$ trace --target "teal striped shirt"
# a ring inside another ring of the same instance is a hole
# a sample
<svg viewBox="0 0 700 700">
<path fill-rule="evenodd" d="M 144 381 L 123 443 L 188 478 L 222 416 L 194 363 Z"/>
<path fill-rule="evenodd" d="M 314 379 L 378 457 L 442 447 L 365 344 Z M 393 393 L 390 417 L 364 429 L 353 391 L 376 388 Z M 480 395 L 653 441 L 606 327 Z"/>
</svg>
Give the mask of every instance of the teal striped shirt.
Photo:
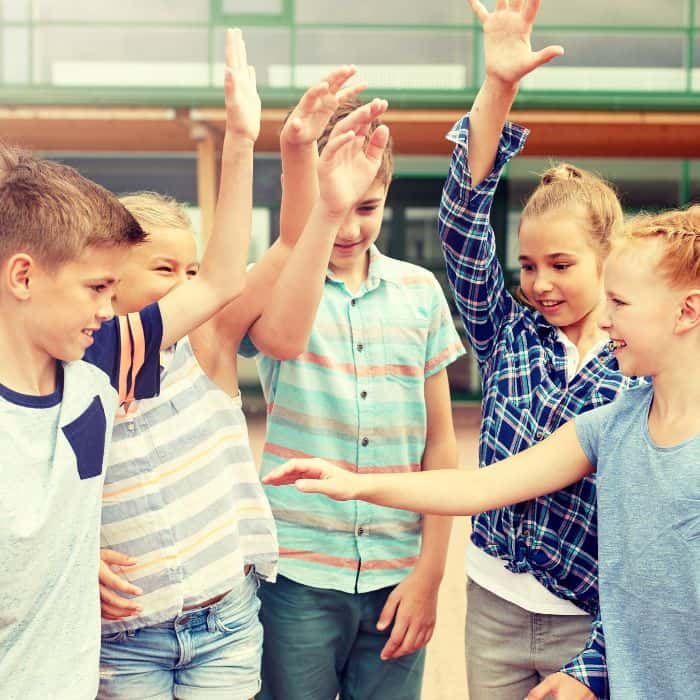
<svg viewBox="0 0 700 700">
<path fill-rule="evenodd" d="M 369 277 L 355 295 L 329 272 L 307 349 L 300 357 L 290 361 L 278 361 L 263 355 L 258 356 L 258 366 L 267 403 L 268 421 L 261 473 L 265 474 L 291 457 L 322 457 L 356 472 L 404 472 L 420 470 L 426 439 L 425 380 L 465 353 L 441 288 L 433 274 L 417 266 L 383 256 L 374 246 L 370 251 Z M 406 576 L 417 559 L 420 547 L 421 517 L 413 513 L 359 502 L 337 503 L 323 496 L 302 494 L 291 487 L 265 488 L 277 523 L 280 550 L 280 574 L 303 584 L 354 593 L 365 592 L 396 584 Z"/>
</svg>

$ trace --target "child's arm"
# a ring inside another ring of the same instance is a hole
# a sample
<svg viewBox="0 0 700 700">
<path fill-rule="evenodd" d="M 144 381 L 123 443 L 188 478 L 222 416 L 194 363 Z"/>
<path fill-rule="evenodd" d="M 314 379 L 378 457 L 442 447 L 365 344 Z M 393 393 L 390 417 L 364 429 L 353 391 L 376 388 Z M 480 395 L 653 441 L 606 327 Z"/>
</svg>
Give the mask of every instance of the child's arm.
<svg viewBox="0 0 700 700">
<path fill-rule="evenodd" d="M 561 47 L 549 47 L 538 53 L 530 52 L 529 39 L 539 2 L 518 3 L 518 9 L 508 9 L 506 2 L 498 2 L 496 12 L 488 13 L 480 2 L 470 0 L 473 8 L 483 23 L 486 77 L 473 105 L 472 112 L 457 123 L 447 137 L 456 142 L 441 200 L 438 226 L 450 284 L 471 345 L 482 365 L 491 358 L 501 327 L 520 312 L 520 307 L 506 290 L 500 263 L 497 258 L 494 233 L 490 223 L 490 212 L 500 175 L 507 162 L 524 147 L 527 131 L 515 124 L 503 126 L 516 92 L 519 79 L 538 65 L 561 53 Z"/>
<path fill-rule="evenodd" d="M 381 505 L 419 512 L 443 515 L 469 515 L 525 501 L 560 490 L 593 472 L 594 468 L 581 446 L 572 420 L 542 442 L 516 455 L 477 471 L 439 470 L 408 474 L 360 474 L 348 472 L 322 459 L 293 459 L 270 473 L 263 479 L 264 483 L 275 485 L 295 484 L 298 490 L 311 493 L 322 493 L 336 500 L 358 499 Z"/>
<path fill-rule="evenodd" d="M 292 247 L 296 242 L 319 195 L 318 180 L 316 176 L 318 160 L 317 142 L 338 105 L 344 100 L 355 96 L 367 87 L 364 83 L 340 90 L 345 82 L 357 73 L 355 66 L 344 66 L 329 74 L 323 81 L 307 91 L 289 116 L 280 133 L 280 147 L 282 162 L 282 195 L 280 215 L 280 238 Z"/>
<path fill-rule="evenodd" d="M 386 101 L 376 99 L 354 111 L 334 126 L 318 164 L 317 172 L 307 173 L 305 179 L 319 180 L 320 194 L 308 217 L 302 234 L 277 282 L 269 295 L 269 300 L 261 316 L 250 329 L 249 334 L 256 347 L 264 353 L 279 360 L 297 357 L 306 347 L 323 289 L 329 260 L 337 233 L 349 210 L 371 185 L 375 178 L 388 137 L 388 130 L 384 126 L 374 131 L 365 151 L 362 147 L 371 122 L 383 114 L 388 106 Z M 354 155 L 347 158 L 344 165 L 324 157 L 332 139 L 337 144 L 346 134 L 352 134 Z M 343 184 L 335 172 L 345 172 L 348 181 Z M 342 201 L 340 188 L 347 190 Z"/>
<path fill-rule="evenodd" d="M 259 350 L 277 359 L 290 359 L 299 355 L 305 348 L 317 305 L 313 290 L 306 289 L 307 299 L 296 298 L 293 291 L 289 294 L 288 286 L 299 288 L 301 283 L 324 276 L 337 227 L 335 222 L 329 227 L 317 220 L 309 222 L 299 240 L 294 236 L 281 236 L 262 258 L 247 274 L 244 293 L 213 318 L 222 347 L 237 347 L 247 331 Z M 301 103 L 310 95 L 316 95 L 313 105 L 307 104 L 303 112 L 295 117 L 295 122 L 304 133 L 322 131 L 328 119 L 326 103 L 317 96 L 327 93 L 323 83 L 308 91 Z M 336 136 L 351 130 L 358 134 L 365 133 L 368 125 L 386 111 L 387 103 L 382 100 L 375 100 L 355 111 L 333 129 Z M 312 173 L 306 173 L 305 179 L 317 183 L 316 164 Z M 338 74 L 345 75 L 341 69 L 329 77 Z M 316 268 L 321 270 L 316 276 Z M 296 173 L 297 180 L 302 177 Z"/>
<path fill-rule="evenodd" d="M 384 629 L 394 620 L 391 635 L 381 653 L 381 659 L 396 658 L 414 652 L 426 645 L 432 637 L 437 613 L 437 599 L 440 585 L 443 577 L 452 525 L 452 518 L 438 515 L 428 515 L 423 517 L 421 551 L 413 571 L 390 593 L 377 624 L 378 629 Z M 427 419 L 426 445 L 422 460 L 422 470 L 453 469 L 457 467 L 457 443 L 452 420 L 449 385 L 447 370 L 444 368 L 426 379 L 425 396 Z"/>
<path fill-rule="evenodd" d="M 213 230 L 197 276 L 187 284 L 178 286 L 158 303 L 163 323 L 163 336 L 161 347 L 169 347 L 192 329 L 200 325 L 242 291 L 251 223 L 252 196 L 253 147 L 259 133 L 261 105 L 256 86 L 254 69 L 248 65 L 245 46 L 239 29 L 227 31 L 226 42 L 226 74 L 225 79 L 226 125 L 222 156 L 221 179 Z"/>
<path fill-rule="evenodd" d="M 479 0 L 469 0 L 470 4 L 483 26 L 485 78 L 472 106 L 469 123 L 470 131 L 468 161 L 472 187 L 481 183 L 493 168 L 504 124 L 518 90 L 521 79 L 541 65 L 563 54 L 563 47 L 551 46 L 533 53 L 529 42 L 532 28 L 540 4 L 539 0 L 509 4 L 505 1 L 499 0 L 493 13 L 489 13 Z"/>
</svg>

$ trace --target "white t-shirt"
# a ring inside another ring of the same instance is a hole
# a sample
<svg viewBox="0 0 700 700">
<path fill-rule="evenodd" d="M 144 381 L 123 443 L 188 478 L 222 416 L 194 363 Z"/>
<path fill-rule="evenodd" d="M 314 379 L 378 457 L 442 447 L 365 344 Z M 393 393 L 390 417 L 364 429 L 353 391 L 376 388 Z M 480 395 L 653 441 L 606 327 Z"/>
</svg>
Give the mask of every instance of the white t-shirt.
<svg viewBox="0 0 700 700">
<path fill-rule="evenodd" d="M 138 332 L 125 331 L 125 319 L 104 324 L 83 362 L 57 363 L 57 389 L 49 396 L 22 395 L 0 384 L 0 452 L 2 484 L 0 491 L 0 583 L 0 696 L 5 700 L 93 700 L 98 688 L 100 635 L 100 608 L 98 584 L 100 516 L 105 457 L 118 404 L 117 385 L 142 398 L 158 391 L 158 353 L 162 331 L 159 309 L 154 305 L 131 319 Z"/>
</svg>

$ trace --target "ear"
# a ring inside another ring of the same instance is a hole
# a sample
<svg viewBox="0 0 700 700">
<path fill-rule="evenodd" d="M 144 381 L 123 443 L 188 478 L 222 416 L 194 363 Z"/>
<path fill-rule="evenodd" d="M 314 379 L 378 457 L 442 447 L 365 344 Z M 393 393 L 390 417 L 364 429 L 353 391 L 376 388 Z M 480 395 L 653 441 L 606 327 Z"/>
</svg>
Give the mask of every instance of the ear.
<svg viewBox="0 0 700 700">
<path fill-rule="evenodd" d="M 700 289 L 692 289 L 685 295 L 681 301 L 681 305 L 676 323 L 676 333 L 683 334 L 700 327 Z"/>
<path fill-rule="evenodd" d="M 19 253 L 10 257 L 5 264 L 4 269 L 4 278 L 10 293 L 19 301 L 28 301 L 31 297 L 31 281 L 37 269 L 37 264 L 29 254 L 23 253 Z"/>
</svg>

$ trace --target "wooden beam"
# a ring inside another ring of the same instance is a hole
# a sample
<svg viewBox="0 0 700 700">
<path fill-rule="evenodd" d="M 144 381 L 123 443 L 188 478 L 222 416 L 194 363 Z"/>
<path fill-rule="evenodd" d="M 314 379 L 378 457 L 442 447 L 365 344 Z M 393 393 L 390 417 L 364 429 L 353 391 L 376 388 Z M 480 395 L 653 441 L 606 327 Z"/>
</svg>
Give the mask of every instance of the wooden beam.
<svg viewBox="0 0 700 700">
<path fill-rule="evenodd" d="M 212 232 L 220 172 L 220 156 L 222 140 L 218 131 L 205 125 L 194 125 L 190 135 L 197 145 L 197 181 L 198 203 L 201 214 L 201 224 L 202 244 L 206 243 Z"/>
<path fill-rule="evenodd" d="M 75 107 L 0 107 L 0 137 L 6 141 L 45 151 L 115 151 L 120 152 L 192 151 L 199 150 L 191 135 L 192 123 L 202 123 L 223 131 L 224 109 L 183 110 L 143 108 Z M 511 118 L 533 129 L 524 153 L 531 156 L 686 158 L 700 158 L 700 112 L 623 112 L 525 110 L 513 112 Z M 450 153 L 451 145 L 443 137 L 462 113 L 455 110 L 390 110 L 385 120 L 392 130 L 396 154 L 435 155 Z M 263 109 L 261 134 L 257 146 L 259 152 L 278 152 L 279 133 L 286 109 Z"/>
</svg>

